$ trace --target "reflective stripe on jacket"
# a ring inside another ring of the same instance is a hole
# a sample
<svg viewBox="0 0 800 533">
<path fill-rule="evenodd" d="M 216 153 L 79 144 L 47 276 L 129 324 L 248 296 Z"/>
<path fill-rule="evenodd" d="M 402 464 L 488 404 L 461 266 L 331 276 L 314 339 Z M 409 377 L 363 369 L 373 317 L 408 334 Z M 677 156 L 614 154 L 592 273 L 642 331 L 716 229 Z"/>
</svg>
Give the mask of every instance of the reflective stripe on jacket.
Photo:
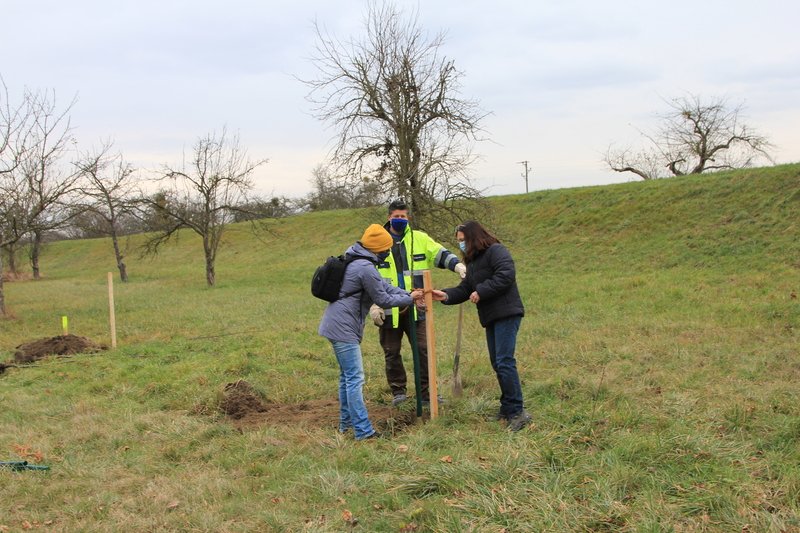
<svg viewBox="0 0 800 533">
<path fill-rule="evenodd" d="M 413 230 L 407 225 L 401 241 L 395 243 L 392 248 L 391 253 L 384 262 L 378 264 L 378 273 L 392 286 L 399 287 L 399 272 L 402 272 L 405 289 L 419 288 L 423 287 L 423 280 L 422 271 L 434 268 L 448 269 L 454 271 L 455 265 L 460 262 L 458 257 L 435 241 L 425 232 L 418 230 Z M 393 307 L 385 310 L 387 315 L 391 315 L 391 328 L 397 328 L 399 324 L 399 307 Z M 411 312 L 415 313 L 415 319 L 420 320 L 424 319 L 424 313 L 418 313 L 415 306 L 411 306 Z M 388 222 L 385 226 L 388 232 L 390 226 Z M 389 325 L 390 321 L 386 320 L 385 325 Z"/>
</svg>

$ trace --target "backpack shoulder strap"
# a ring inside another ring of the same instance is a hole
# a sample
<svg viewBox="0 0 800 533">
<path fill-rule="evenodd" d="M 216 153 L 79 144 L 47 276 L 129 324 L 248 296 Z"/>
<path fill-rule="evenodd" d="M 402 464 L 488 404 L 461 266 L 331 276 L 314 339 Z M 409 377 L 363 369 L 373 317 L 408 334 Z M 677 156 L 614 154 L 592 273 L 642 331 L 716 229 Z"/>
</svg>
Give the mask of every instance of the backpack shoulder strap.
<svg viewBox="0 0 800 533">
<path fill-rule="evenodd" d="M 345 265 L 345 271 L 344 275 L 346 275 L 346 270 L 349 265 L 353 262 L 358 259 L 363 259 L 367 260 L 366 258 L 360 257 L 344 256 L 343 254 L 343 258 Z M 353 291 L 344 294 L 338 299 L 343 299 L 348 297 L 353 296 L 363 291 L 363 287 L 359 287 L 359 288 Z"/>
</svg>

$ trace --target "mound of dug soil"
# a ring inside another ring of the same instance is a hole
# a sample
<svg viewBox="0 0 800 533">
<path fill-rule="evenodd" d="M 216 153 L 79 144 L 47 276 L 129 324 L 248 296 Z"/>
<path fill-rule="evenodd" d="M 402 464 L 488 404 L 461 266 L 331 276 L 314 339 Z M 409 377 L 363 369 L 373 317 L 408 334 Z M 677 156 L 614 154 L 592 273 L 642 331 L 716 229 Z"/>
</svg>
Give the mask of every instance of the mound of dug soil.
<svg viewBox="0 0 800 533">
<path fill-rule="evenodd" d="M 87 338 L 69 334 L 65 335 L 48 338 L 44 338 L 17 346 L 14 355 L 14 361 L 18 363 L 27 363 L 35 361 L 51 355 L 67 355 L 79 353 L 94 353 L 108 349 L 105 345 L 97 344 Z"/>
<path fill-rule="evenodd" d="M 225 386 L 220 408 L 239 428 L 272 425 L 324 428 L 336 428 L 339 418 L 339 406 L 338 399 L 314 400 L 291 404 L 274 403 L 266 400 L 243 379 Z M 416 422 L 414 412 L 400 411 L 388 406 L 367 404 L 370 418 L 378 430 L 396 432 Z"/>
<path fill-rule="evenodd" d="M 223 398 L 220 404 L 220 408 L 226 415 L 235 420 L 239 420 L 252 413 L 264 412 L 266 408 L 265 402 L 262 398 L 247 381 L 240 380 L 235 382 L 226 384 L 224 388 Z"/>
</svg>

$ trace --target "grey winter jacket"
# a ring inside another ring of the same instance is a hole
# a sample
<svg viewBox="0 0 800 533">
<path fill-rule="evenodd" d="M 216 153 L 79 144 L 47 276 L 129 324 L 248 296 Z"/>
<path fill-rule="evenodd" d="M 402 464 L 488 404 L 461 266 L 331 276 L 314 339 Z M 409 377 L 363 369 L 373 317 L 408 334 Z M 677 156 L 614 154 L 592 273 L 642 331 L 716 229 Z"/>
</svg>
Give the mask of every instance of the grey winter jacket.
<svg viewBox="0 0 800 533">
<path fill-rule="evenodd" d="M 321 321 L 318 332 L 322 336 L 334 341 L 353 343 L 360 343 L 363 337 L 364 325 L 370 306 L 374 303 L 383 308 L 413 305 L 413 300 L 409 293 L 402 289 L 390 285 L 379 275 L 375 266 L 378 262 L 377 256 L 365 248 L 360 242 L 355 242 L 345 253 L 346 257 L 356 258 L 347 266 L 340 296 L 359 291 L 349 296 L 346 296 L 328 304 Z"/>
</svg>

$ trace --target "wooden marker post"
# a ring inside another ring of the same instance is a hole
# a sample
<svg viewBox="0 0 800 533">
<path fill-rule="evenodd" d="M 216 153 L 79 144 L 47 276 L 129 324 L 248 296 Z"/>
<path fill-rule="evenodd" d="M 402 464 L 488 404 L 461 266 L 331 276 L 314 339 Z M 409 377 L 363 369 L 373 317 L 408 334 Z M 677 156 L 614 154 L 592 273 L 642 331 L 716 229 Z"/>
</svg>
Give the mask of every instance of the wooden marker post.
<svg viewBox="0 0 800 533">
<path fill-rule="evenodd" d="M 431 274 L 428 269 L 423 272 L 423 284 L 426 309 L 426 330 L 428 358 L 429 398 L 430 402 L 430 414 L 432 420 L 438 417 L 438 390 L 437 381 L 435 343 L 435 336 L 434 321 Z"/>
<path fill-rule="evenodd" d="M 109 307 L 110 326 L 111 334 L 111 345 L 112 349 L 116 349 L 117 345 L 116 338 L 116 331 L 115 314 L 114 305 L 113 282 L 113 276 L 112 272 L 108 272 L 108 285 Z"/>
</svg>

